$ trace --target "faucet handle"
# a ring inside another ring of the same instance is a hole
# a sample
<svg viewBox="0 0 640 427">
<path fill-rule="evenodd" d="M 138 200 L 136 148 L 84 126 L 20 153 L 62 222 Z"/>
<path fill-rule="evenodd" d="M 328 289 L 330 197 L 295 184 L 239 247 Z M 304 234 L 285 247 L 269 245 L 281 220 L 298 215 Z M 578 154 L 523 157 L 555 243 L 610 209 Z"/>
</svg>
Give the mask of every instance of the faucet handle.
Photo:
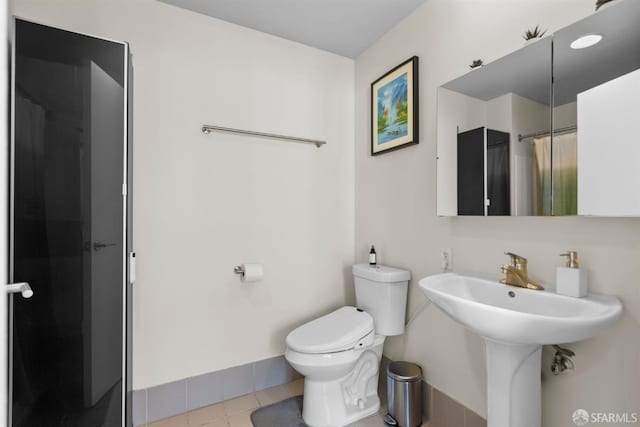
<svg viewBox="0 0 640 427">
<path fill-rule="evenodd" d="M 504 254 L 509 256 L 511 260 L 511 265 L 515 266 L 518 264 L 523 264 L 527 262 L 527 259 L 521 256 L 511 252 L 505 252 Z"/>
</svg>

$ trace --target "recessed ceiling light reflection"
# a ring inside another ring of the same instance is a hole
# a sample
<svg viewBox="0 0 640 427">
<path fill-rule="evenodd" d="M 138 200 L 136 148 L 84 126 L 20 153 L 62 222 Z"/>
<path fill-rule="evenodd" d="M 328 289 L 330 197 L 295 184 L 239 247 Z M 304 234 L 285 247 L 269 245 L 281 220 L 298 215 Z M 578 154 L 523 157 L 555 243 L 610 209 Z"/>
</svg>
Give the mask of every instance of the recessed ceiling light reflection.
<svg viewBox="0 0 640 427">
<path fill-rule="evenodd" d="M 603 38 L 603 36 L 599 34 L 588 34 L 590 35 L 585 35 L 573 41 L 570 45 L 571 49 L 582 49 L 590 47 L 600 42 Z"/>
</svg>

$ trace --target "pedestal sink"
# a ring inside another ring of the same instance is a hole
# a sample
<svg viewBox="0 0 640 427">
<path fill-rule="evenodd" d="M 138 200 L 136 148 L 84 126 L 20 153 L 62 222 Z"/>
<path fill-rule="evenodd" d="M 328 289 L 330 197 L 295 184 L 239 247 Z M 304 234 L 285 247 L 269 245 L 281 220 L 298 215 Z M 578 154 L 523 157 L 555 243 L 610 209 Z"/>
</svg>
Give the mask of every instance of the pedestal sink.
<svg viewBox="0 0 640 427">
<path fill-rule="evenodd" d="M 559 295 L 552 291 L 523 289 L 502 284 L 496 279 L 487 276 L 455 273 L 446 273 L 427 277 L 419 281 L 420 287 L 429 299 L 453 319 L 483 337 L 485 343 L 488 401 L 488 427 L 541 427 L 541 345 L 558 344 L 579 341 L 596 335 L 615 323 L 622 313 L 622 304 L 616 297 L 590 294 L 584 298 L 575 298 Z"/>
</svg>

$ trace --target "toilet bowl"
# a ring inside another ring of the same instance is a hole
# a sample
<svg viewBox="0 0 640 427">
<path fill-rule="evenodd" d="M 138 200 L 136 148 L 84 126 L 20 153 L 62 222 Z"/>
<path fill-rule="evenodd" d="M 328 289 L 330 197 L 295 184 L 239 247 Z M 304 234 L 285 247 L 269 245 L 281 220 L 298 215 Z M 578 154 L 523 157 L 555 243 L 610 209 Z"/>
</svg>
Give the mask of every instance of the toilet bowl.
<svg viewBox="0 0 640 427">
<path fill-rule="evenodd" d="M 293 368 L 305 377 L 304 390 L 303 419 L 309 426 L 342 426 L 377 412 L 380 406 L 380 401 L 377 394 L 378 368 L 381 360 L 384 337 L 375 335 L 372 316 L 353 307 L 346 306 L 302 326 L 293 331 L 287 338 L 287 346 L 285 357 Z"/>
<path fill-rule="evenodd" d="M 363 263 L 352 267 L 356 284 L 356 299 L 358 307 L 346 306 L 298 327 L 287 336 L 285 357 L 292 367 L 305 377 L 303 409 L 303 420 L 311 427 L 337 427 L 347 425 L 377 412 L 381 406 L 377 392 L 379 369 L 385 336 L 404 333 L 407 285 L 410 275 L 408 271 L 379 266 L 372 267 Z"/>
</svg>

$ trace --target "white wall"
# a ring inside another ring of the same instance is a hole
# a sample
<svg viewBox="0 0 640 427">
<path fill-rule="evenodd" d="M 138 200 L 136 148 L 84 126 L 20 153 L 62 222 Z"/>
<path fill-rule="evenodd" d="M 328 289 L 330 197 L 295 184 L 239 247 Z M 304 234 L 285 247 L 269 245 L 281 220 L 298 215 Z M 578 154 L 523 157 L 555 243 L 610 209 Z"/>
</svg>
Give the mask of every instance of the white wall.
<svg viewBox="0 0 640 427">
<path fill-rule="evenodd" d="M 511 93 L 506 94 L 490 100 L 486 102 L 486 127 L 489 129 L 495 130 L 507 133 L 511 133 L 512 123 L 512 97 Z"/>
<path fill-rule="evenodd" d="M 567 249 L 579 250 L 582 263 L 589 271 L 592 291 L 619 295 L 625 306 L 625 315 L 615 326 L 601 336 L 569 346 L 577 352 L 575 371 L 559 377 L 549 376 L 550 350 L 544 352 L 543 426 L 572 426 L 571 415 L 575 409 L 637 412 L 640 399 L 640 272 L 640 219 L 511 217 L 507 218 L 437 218 L 436 213 L 436 93 L 439 86 L 466 72 L 472 59 L 494 60 L 522 46 L 521 33 L 537 24 L 551 32 L 592 13 L 594 2 L 579 0 L 516 1 L 512 0 L 429 0 L 356 59 L 356 236 L 355 255 L 357 260 L 364 261 L 370 243 L 380 248 L 382 263 L 410 268 L 413 278 L 410 288 L 409 312 L 413 312 L 425 299 L 417 285 L 418 279 L 439 272 L 439 248 L 452 247 L 454 270 L 499 273 L 499 267 L 506 259 L 502 252 L 510 250 L 528 257 L 531 276 L 551 283 L 562 261 L 558 254 Z M 414 321 L 406 335 L 386 340 L 385 354 L 391 358 L 416 361 L 421 364 L 428 381 L 480 414 L 486 415 L 485 370 L 481 339 L 465 330 L 432 305 Z M 412 55 L 420 56 L 420 103 L 421 140 L 418 145 L 375 157 L 369 156 L 369 86 L 377 77 Z"/>
<path fill-rule="evenodd" d="M 553 115 L 554 127 L 555 129 L 572 126 L 577 126 L 577 103 L 576 101 L 559 106 L 554 107 Z"/>
<path fill-rule="evenodd" d="M 14 13 L 27 19 L 67 29 L 130 42 L 134 67 L 134 245 L 137 253 L 138 277 L 134 290 L 134 388 L 142 388 L 283 354 L 286 334 L 298 324 L 345 303 L 352 291 L 349 270 L 353 260 L 354 231 L 353 142 L 354 61 L 338 56 L 150 0 L 60 0 L 14 0 Z M 319 150 L 316 146 L 219 134 L 202 135 L 200 128 L 203 123 L 326 139 L 329 143 Z M 232 267 L 243 262 L 262 262 L 267 275 L 259 284 L 241 284 Z"/>
</svg>

